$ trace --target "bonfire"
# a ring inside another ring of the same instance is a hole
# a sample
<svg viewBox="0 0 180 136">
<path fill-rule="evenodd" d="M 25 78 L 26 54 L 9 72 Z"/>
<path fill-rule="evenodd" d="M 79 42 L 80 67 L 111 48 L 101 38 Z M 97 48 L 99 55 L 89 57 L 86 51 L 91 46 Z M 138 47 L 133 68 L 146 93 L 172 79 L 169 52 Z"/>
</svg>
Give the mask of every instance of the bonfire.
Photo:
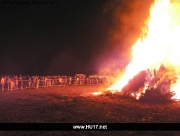
<svg viewBox="0 0 180 136">
<path fill-rule="evenodd" d="M 137 99 L 147 96 L 151 96 L 153 99 L 159 96 L 166 96 L 166 98 L 180 100 L 180 57 L 179 53 L 180 49 L 180 2 L 176 0 L 155 0 L 153 4 L 150 9 L 150 14 L 149 18 L 145 22 L 145 27 L 142 28 L 142 34 L 136 42 L 132 47 L 132 59 L 126 68 L 125 72 L 122 77 L 118 77 L 116 82 L 107 89 L 113 93 L 118 92 L 122 94 L 127 94 Z"/>
</svg>

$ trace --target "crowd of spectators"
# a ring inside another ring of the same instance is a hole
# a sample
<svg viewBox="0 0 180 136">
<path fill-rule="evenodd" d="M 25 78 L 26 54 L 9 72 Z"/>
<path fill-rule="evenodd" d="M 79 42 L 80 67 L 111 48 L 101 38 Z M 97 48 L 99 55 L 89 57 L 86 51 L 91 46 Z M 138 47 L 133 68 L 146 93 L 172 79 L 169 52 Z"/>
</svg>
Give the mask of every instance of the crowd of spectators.
<svg viewBox="0 0 180 136">
<path fill-rule="evenodd" d="M 73 77 L 74 76 L 28 76 L 30 75 L 24 76 L 21 75 L 17 76 L 8 75 L 6 76 L 1 76 L 0 79 L 0 91 L 2 92 L 7 91 L 11 91 L 17 89 L 21 89 L 19 90 L 30 88 L 38 89 L 37 88 L 41 87 L 45 88 L 46 87 L 59 86 L 84 85 L 103 85 L 107 83 L 108 81 L 108 77 L 106 76 L 89 76 L 87 77 L 83 74 L 77 74 Z"/>
</svg>

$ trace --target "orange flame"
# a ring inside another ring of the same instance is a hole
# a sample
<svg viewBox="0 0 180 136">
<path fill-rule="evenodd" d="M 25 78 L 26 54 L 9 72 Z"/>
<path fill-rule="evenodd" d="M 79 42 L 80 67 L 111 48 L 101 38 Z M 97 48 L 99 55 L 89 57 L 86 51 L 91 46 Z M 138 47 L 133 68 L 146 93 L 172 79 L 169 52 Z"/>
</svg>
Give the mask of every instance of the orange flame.
<svg viewBox="0 0 180 136">
<path fill-rule="evenodd" d="M 146 22 L 146 27 L 143 28 L 141 37 L 139 38 L 132 48 L 132 54 L 133 58 L 126 68 L 126 72 L 124 73 L 123 77 L 114 84 L 108 88 L 108 90 L 121 92 L 122 88 L 126 85 L 127 85 L 128 81 L 141 71 L 149 68 L 159 70 L 161 64 L 162 64 L 168 69 L 173 70 L 173 76 L 174 74 L 180 77 L 180 57 L 179 53 L 180 49 L 180 1 L 174 0 L 156 0 L 150 10 L 150 17 Z M 180 78 L 178 78 L 170 87 L 170 91 L 171 91 L 175 92 L 175 96 L 171 99 L 177 98 L 175 99 L 180 99 Z M 139 99 L 139 95 L 138 93 L 138 97 Z"/>
<path fill-rule="evenodd" d="M 93 92 L 93 95 L 97 95 L 96 96 L 101 94 L 101 92 Z"/>
</svg>

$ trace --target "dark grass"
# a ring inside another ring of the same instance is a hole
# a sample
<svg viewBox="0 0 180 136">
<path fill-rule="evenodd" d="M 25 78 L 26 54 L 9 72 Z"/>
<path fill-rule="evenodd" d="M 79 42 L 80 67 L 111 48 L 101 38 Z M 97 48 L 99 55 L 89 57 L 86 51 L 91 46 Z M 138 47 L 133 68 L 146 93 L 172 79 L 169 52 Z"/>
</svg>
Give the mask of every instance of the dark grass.
<svg viewBox="0 0 180 136">
<path fill-rule="evenodd" d="M 42 88 L 37 89 L 17 90 L 16 91 L 0 93 L 0 122 L 3 123 L 180 123 L 180 102 L 168 101 L 170 102 L 148 102 L 138 101 L 132 98 L 131 98 L 117 94 L 112 94 L 106 93 L 102 95 L 97 96 L 93 96 L 91 92 L 97 91 L 101 91 L 106 89 L 106 87 L 100 86 L 68 86 L 64 87 Z M 0 135 L 66 135 L 121 135 L 180 135 L 179 132 L 162 131 L 164 132 L 144 131 L 115 131 L 111 132 L 105 131 L 51 131 L 14 131 L 9 132 L 3 131 Z"/>
</svg>

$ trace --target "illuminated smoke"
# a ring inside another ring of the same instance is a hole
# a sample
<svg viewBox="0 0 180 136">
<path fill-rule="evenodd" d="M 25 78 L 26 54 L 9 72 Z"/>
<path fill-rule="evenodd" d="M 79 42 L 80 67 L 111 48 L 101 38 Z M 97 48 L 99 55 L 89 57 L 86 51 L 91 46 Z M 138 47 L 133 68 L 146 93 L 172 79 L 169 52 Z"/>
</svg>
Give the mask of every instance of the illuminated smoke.
<svg viewBox="0 0 180 136">
<path fill-rule="evenodd" d="M 123 70 L 131 59 L 132 58 L 131 54 L 131 50 L 132 46 L 140 36 L 141 35 L 142 25 L 143 27 L 145 21 L 149 15 L 149 9 L 151 5 L 153 2 L 153 0 L 143 0 L 145 1 L 139 0 L 111 0 L 106 3 L 106 4 L 104 8 L 104 14 L 107 15 L 110 21 L 111 27 L 106 29 L 109 29 L 108 43 L 109 49 L 107 46 L 107 52 L 106 54 L 102 54 L 101 58 L 99 62 L 99 72 L 105 74 L 105 73 L 114 75 L 115 74 L 121 74 Z"/>
</svg>

